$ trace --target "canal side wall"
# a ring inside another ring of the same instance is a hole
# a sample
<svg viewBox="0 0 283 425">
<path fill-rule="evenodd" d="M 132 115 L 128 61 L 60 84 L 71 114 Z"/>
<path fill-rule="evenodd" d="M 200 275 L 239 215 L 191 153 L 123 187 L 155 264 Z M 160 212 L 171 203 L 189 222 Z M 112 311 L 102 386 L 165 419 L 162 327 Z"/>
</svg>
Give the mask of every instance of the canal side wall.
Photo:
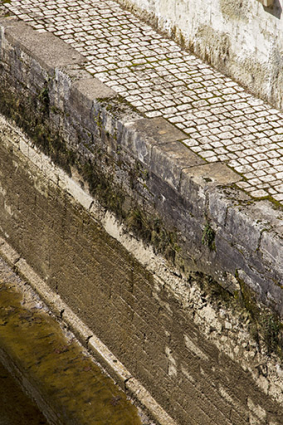
<svg viewBox="0 0 283 425">
<path fill-rule="evenodd" d="M 1 112 L 16 122 L 32 139 L 37 147 L 54 162 L 79 181 L 82 187 L 106 208 L 127 224 L 129 230 L 152 245 L 157 252 L 161 252 L 177 266 L 181 273 L 191 270 L 198 270 L 210 275 L 232 292 L 240 289 L 235 277 L 250 287 L 259 299 L 283 316 L 283 293 L 281 287 L 283 274 L 282 263 L 281 213 L 269 201 L 256 201 L 234 186 L 242 178 L 223 164 L 209 164 L 187 148 L 182 142 L 187 136 L 161 118 L 145 119 L 112 90 L 83 70 L 84 58 L 70 47 L 50 34 L 39 34 L 23 23 L 7 19 L 1 21 L 1 36 L 0 41 L 1 63 L 0 102 Z"/>
<path fill-rule="evenodd" d="M 227 74 L 247 88 L 253 93 L 282 109 L 282 40 L 283 36 L 282 13 L 282 0 L 181 0 L 177 1 L 163 0 L 119 0 L 120 3 L 135 12 L 138 16 L 142 17 L 170 36 L 174 38 L 204 60 L 211 64 L 217 69 Z"/>
<path fill-rule="evenodd" d="M 249 328 L 250 317 L 246 309 L 229 309 L 226 297 L 208 277 L 190 275 L 190 279 L 180 278 L 164 259 L 125 232 L 113 215 L 104 212 L 74 180 L 53 163 L 20 133 L 1 120 L 0 125 L 1 146 L 0 153 L 1 186 L 0 205 L 0 219 L 3 236 L 0 240 L 0 253 L 13 267 L 38 293 L 65 326 L 71 329 L 93 356 L 125 391 L 146 409 L 159 425 L 216 424 L 223 425 L 264 424 L 281 425 L 283 418 L 283 373 L 280 360 L 267 351 L 265 344 L 254 339 Z M 17 252 L 11 245 L 19 247 Z"/>
<path fill-rule="evenodd" d="M 11 19 L 0 20 L 0 111 L 22 128 L 32 141 L 8 135 L 2 128 L 0 152 L 0 234 L 18 252 L 13 262 L 25 261 L 103 342 L 178 423 L 187 423 L 189 413 L 192 423 L 243 424 L 246 420 L 279 424 L 283 414 L 274 400 L 281 395 L 274 390 L 272 395 L 270 382 L 253 365 L 255 343 L 246 357 L 239 351 L 238 360 L 245 358 L 247 363 L 244 369 L 235 360 L 235 356 L 221 337 L 235 330 L 218 324 L 212 311 L 204 309 L 211 318 L 210 332 L 219 335 L 219 347 L 212 343 L 200 333 L 188 311 L 186 285 L 181 289 L 170 283 L 170 279 L 159 279 L 136 259 L 116 240 L 120 237 L 109 220 L 104 232 L 102 222 L 111 213 L 133 238 L 139 238 L 152 247 L 152 255 L 145 262 L 154 262 L 154 252 L 161 252 L 171 263 L 173 276 L 189 276 L 189 270 L 197 270 L 210 275 L 232 294 L 240 294 L 249 288 L 257 298 L 282 315 L 282 242 L 280 230 L 280 212 L 267 201 L 255 201 L 234 186 L 241 178 L 224 165 L 208 164 L 182 144 L 185 135 L 162 119 L 146 119 L 110 89 L 83 70 L 84 58 L 50 34 L 39 34 L 24 24 Z M 249 398 L 241 388 L 249 388 Z M 249 337 L 242 333 L 242 342 Z M 239 385 L 234 386 L 236 375 Z"/>
</svg>

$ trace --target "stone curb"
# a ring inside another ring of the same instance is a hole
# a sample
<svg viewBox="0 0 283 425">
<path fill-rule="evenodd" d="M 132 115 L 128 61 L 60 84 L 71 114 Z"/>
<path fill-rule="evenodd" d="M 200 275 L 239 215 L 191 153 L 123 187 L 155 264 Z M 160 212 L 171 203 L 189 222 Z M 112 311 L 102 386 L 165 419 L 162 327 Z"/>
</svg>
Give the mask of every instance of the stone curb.
<svg viewBox="0 0 283 425">
<path fill-rule="evenodd" d="M 26 262 L 4 239 L 0 238 L 0 254 L 8 264 L 12 266 L 17 273 L 28 282 L 46 304 L 50 307 L 51 311 L 71 329 L 77 337 L 87 348 L 93 356 L 119 385 L 128 392 L 130 396 L 136 400 L 160 425 L 176 425 L 176 423 L 153 398 L 150 394 L 137 379 L 133 378 L 129 371 L 125 367 L 90 329 L 79 318 L 65 303 L 58 294 L 51 290 Z"/>
<path fill-rule="evenodd" d="M 164 215 L 165 221 L 175 223 L 177 228 L 182 232 L 185 246 L 192 251 L 188 255 L 198 269 L 210 274 L 232 292 L 238 287 L 232 285 L 235 274 L 253 290 L 259 300 L 267 304 L 282 316 L 283 312 L 283 296 L 281 286 L 283 279 L 283 270 L 281 264 L 283 256 L 282 221 L 282 213 L 274 208 L 268 200 L 256 201 L 234 186 L 242 178 L 222 163 L 208 164 L 180 143 L 186 136 L 162 118 L 145 119 L 128 105 L 118 108 L 116 94 L 102 83 L 91 77 L 82 68 L 85 60 L 69 46 L 52 35 L 40 34 L 21 22 L 4 19 L 0 21 L 1 35 L 1 58 L 6 65 L 11 61 L 12 51 L 31 64 L 31 70 L 25 83 L 32 88 L 33 71 L 42 65 L 42 74 L 39 78 L 38 85 L 43 84 L 45 78 L 52 79 L 52 98 L 53 106 L 62 110 L 97 135 L 102 133 L 110 135 L 104 147 L 111 155 L 121 148 L 130 161 L 138 161 L 147 169 L 151 176 L 156 177 L 170 195 L 156 202 L 158 212 Z M 213 248 L 207 243 L 201 243 L 208 228 L 213 229 L 215 238 Z M 21 70 L 12 69 L 19 81 L 24 75 L 24 64 Z M 66 133 L 70 144 L 76 148 L 76 137 Z M 160 197 L 160 193 L 155 193 L 156 198 Z M 71 115 L 75 109 L 76 117 Z"/>
</svg>

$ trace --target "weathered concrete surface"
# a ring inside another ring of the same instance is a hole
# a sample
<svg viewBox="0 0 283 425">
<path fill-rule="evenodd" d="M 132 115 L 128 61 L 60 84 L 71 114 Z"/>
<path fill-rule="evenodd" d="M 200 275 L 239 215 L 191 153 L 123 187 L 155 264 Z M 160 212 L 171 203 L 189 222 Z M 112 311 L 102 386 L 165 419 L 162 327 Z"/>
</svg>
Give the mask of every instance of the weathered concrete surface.
<svg viewBox="0 0 283 425">
<path fill-rule="evenodd" d="M 171 36 L 175 37 L 179 42 L 190 49 L 203 59 L 241 83 L 252 92 L 282 109 L 282 47 L 283 29 L 281 16 L 282 12 L 282 1 L 274 0 L 271 6 L 267 6 L 256 0 L 212 0 L 208 1 L 202 0 L 183 0 L 176 2 L 165 0 L 117 0 L 123 5 Z"/>
<path fill-rule="evenodd" d="M 227 355 L 224 347 L 221 355 L 210 343 L 196 336 L 195 323 L 185 310 L 188 294 L 184 288 L 179 293 L 177 286 L 166 287 L 167 280 L 157 281 L 111 237 L 104 234 L 91 217 L 97 202 L 123 222 L 127 229 L 162 253 L 176 265 L 175 273 L 188 277 L 190 269 L 199 270 L 211 275 L 233 294 L 241 292 L 243 297 L 249 287 L 258 299 L 283 316 L 281 256 L 282 252 L 281 209 L 276 210 L 268 201 L 257 202 L 233 186 L 241 177 L 223 165 L 206 163 L 182 144 L 182 133 L 164 121 L 145 119 L 112 91 L 94 80 L 99 92 L 85 93 L 90 76 L 81 68 L 81 57 L 75 64 L 70 55 L 70 48 L 63 43 L 58 43 L 62 64 L 51 69 L 41 56 L 40 49 L 34 55 L 32 35 L 40 42 L 40 35 L 28 29 L 24 48 L 17 21 L 2 21 L 0 44 L 2 76 L 0 83 L 0 109 L 21 126 L 33 139 L 29 143 L 2 128 L 0 160 L 1 196 L 0 201 L 1 233 L 27 262 L 65 302 L 98 336 L 145 386 L 160 403 L 179 423 L 187 423 L 189 410 L 192 414 L 191 423 L 241 424 L 249 418 L 251 424 L 255 410 L 258 423 L 281 420 L 281 411 L 275 402 L 281 394 L 267 381 L 261 382 L 260 390 L 254 389 L 254 367 L 245 366 L 248 376 L 237 366 L 234 370 L 229 359 L 234 361 L 232 348 Z M 209 311 L 211 319 L 208 334 L 216 332 L 220 341 L 222 330 Z M 247 394 L 241 391 L 249 379 L 252 395 L 247 405 Z M 225 368 L 227 383 L 214 388 Z M 243 385 L 235 388 L 235 376 L 241 376 Z M 108 222 L 110 231 L 118 238 L 119 234 Z M 101 224 L 106 214 L 94 218 Z M 72 178 L 54 166 L 59 164 Z M 209 380 L 212 363 L 213 379 Z M 189 372 L 187 364 L 195 364 Z M 263 413 L 256 405 L 263 406 Z"/>
</svg>

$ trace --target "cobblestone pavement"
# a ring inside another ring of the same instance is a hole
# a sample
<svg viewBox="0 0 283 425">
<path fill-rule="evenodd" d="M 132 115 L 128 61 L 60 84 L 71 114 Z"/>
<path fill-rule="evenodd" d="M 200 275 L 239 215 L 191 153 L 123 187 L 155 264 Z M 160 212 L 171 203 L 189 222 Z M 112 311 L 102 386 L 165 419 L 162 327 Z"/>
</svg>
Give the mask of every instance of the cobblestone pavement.
<svg viewBox="0 0 283 425">
<path fill-rule="evenodd" d="M 243 176 L 243 181 L 237 185 L 257 198 L 270 196 L 279 201 L 283 201 L 283 113 L 246 92 L 243 88 L 194 56 L 180 48 L 175 42 L 163 37 L 128 11 L 123 10 L 116 2 L 105 0 L 12 0 L 4 5 L 11 14 L 28 23 L 39 32 L 51 32 L 73 46 L 77 50 L 87 58 L 86 69 L 92 74 L 125 98 L 147 117 L 162 116 L 187 134 L 185 142 L 189 148 L 209 162 L 223 161 Z"/>
</svg>

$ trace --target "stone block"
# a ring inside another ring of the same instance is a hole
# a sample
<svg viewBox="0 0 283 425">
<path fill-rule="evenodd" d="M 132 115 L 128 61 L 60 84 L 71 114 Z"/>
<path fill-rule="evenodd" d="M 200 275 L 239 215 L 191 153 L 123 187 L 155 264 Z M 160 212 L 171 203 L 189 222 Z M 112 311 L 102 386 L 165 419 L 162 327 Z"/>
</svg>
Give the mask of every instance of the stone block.
<svg viewBox="0 0 283 425">
<path fill-rule="evenodd" d="M 44 68 L 53 76 L 55 68 L 61 68 L 74 65 L 75 64 L 81 64 L 85 62 L 85 58 L 73 48 L 61 40 L 50 33 L 40 33 L 36 32 L 28 25 L 22 22 L 7 20 L 1 21 L 1 25 L 4 30 L 5 38 L 12 43 L 15 48 L 19 47 L 24 52 L 31 56 Z"/>
<path fill-rule="evenodd" d="M 83 118 L 86 113 L 89 118 L 90 117 L 94 104 L 97 99 L 104 99 L 106 100 L 117 95 L 114 91 L 101 82 L 95 78 L 80 78 L 79 80 L 75 81 L 72 85 L 70 92 L 70 106 L 75 109 L 79 117 Z"/>
<path fill-rule="evenodd" d="M 232 186 L 230 187 L 212 187 L 208 192 L 208 213 L 211 220 L 224 229 L 225 227 L 227 215 L 229 209 L 234 207 L 239 204 L 243 196 L 243 193 Z M 251 201 L 251 197 L 246 197 L 248 198 L 242 201 Z"/>
<path fill-rule="evenodd" d="M 145 118 L 147 119 L 138 119 L 125 123 L 124 129 L 119 138 L 120 145 L 125 148 L 141 161 L 144 165 L 150 166 L 151 162 L 152 146 L 169 143 L 184 139 L 186 135 L 162 118 L 155 118 L 151 119 Z"/>
<path fill-rule="evenodd" d="M 183 169 L 189 167 L 193 167 L 204 164 L 204 160 L 203 160 L 179 142 L 176 141 L 166 143 L 157 145 L 153 147 L 152 152 L 150 168 L 153 173 L 154 173 L 177 191 L 179 190 L 181 175 Z"/>
<path fill-rule="evenodd" d="M 139 120 L 135 123 L 135 130 L 140 134 L 150 138 L 154 139 L 157 144 L 167 143 L 185 139 L 187 136 L 181 131 L 167 121 L 163 118 L 157 117 L 159 118 L 151 118 L 153 119 L 148 118 Z"/>
<path fill-rule="evenodd" d="M 192 213 L 197 216 L 202 215 L 206 212 L 206 205 L 210 192 L 212 192 L 213 205 L 217 204 L 218 192 L 214 189 L 218 187 L 228 186 L 236 182 L 241 178 L 224 164 L 216 163 L 208 164 L 203 161 L 201 164 L 195 164 L 196 166 L 189 168 L 184 168 L 182 171 L 180 190 L 181 195 L 192 205 Z"/>
<path fill-rule="evenodd" d="M 231 235 L 232 242 L 244 247 L 250 252 L 255 252 L 259 248 L 259 244 L 261 236 L 261 232 L 264 230 L 264 226 L 257 219 L 259 218 L 252 214 L 249 207 L 241 206 L 237 206 L 239 207 L 230 208 L 227 213 L 225 231 Z"/>
<path fill-rule="evenodd" d="M 121 128 L 121 126 L 119 130 L 118 142 L 121 147 L 126 153 L 130 153 L 130 155 L 134 155 L 141 163 L 147 166 L 150 164 L 151 152 L 152 146 L 154 143 L 153 139 L 145 137 L 141 137 L 141 136 L 136 130 L 135 126 L 135 122 L 124 123 L 126 124 Z"/>
<path fill-rule="evenodd" d="M 281 235 L 273 231 L 267 232 L 269 231 L 263 231 L 261 238 L 259 248 L 263 260 L 270 268 L 275 269 L 279 272 L 283 278 L 283 238 L 281 233 Z"/>
</svg>

